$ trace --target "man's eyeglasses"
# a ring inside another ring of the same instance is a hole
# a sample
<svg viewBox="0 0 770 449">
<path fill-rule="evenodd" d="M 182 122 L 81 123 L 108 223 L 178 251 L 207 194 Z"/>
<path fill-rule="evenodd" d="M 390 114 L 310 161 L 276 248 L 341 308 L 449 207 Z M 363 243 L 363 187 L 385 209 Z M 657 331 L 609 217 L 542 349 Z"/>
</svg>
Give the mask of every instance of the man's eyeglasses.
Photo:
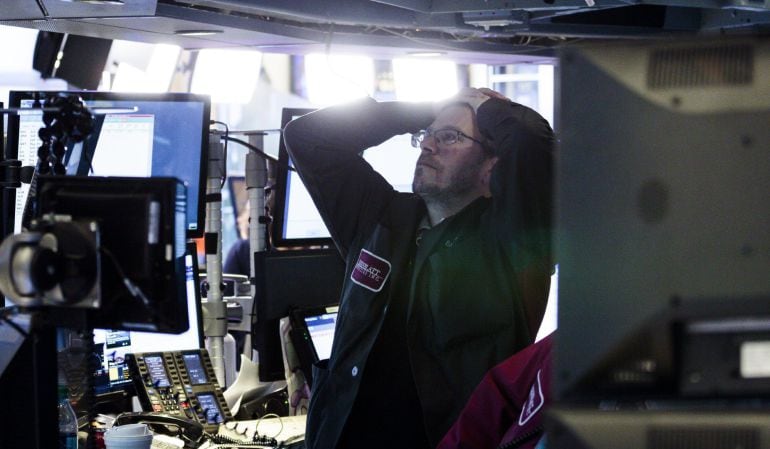
<svg viewBox="0 0 770 449">
<path fill-rule="evenodd" d="M 458 130 L 451 128 L 441 128 L 443 129 L 433 130 L 429 129 L 425 130 L 421 130 L 411 135 L 411 143 L 413 147 L 420 148 L 422 143 L 427 137 L 432 136 L 436 141 L 438 145 L 445 146 L 451 145 L 461 140 L 461 138 L 466 138 L 472 141 L 480 144 L 484 147 L 484 143 Z"/>
</svg>

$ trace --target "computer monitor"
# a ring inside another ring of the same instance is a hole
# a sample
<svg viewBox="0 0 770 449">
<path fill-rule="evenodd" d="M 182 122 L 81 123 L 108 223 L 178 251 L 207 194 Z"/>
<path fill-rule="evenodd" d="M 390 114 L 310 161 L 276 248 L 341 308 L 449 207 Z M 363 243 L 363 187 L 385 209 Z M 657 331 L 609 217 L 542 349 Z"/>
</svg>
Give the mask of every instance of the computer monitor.
<svg viewBox="0 0 770 449">
<path fill-rule="evenodd" d="M 770 394 L 770 368 L 757 375 L 750 374 L 753 360 L 750 342 L 770 342 L 766 328 L 770 323 L 770 231 L 770 156 L 770 41 L 766 38 L 604 44 L 563 50 L 559 75 L 561 143 L 558 162 L 559 294 L 556 394 L 565 399 L 617 399 L 622 396 L 721 397 Z"/>
<path fill-rule="evenodd" d="M 67 299 L 65 308 L 59 304 L 56 315 L 82 308 L 93 327 L 178 333 L 188 329 L 186 298 L 184 290 L 184 259 L 185 245 L 184 218 L 185 204 L 184 187 L 177 178 L 155 177 L 143 179 L 138 178 L 63 176 L 41 176 L 38 181 L 37 208 L 38 224 L 29 232 L 13 236 L 15 240 L 40 239 L 28 264 L 21 263 L 26 258 L 14 256 L 13 279 L 3 289 L 9 297 L 25 300 L 51 294 Z M 27 251 L 25 245 L 9 245 L 14 252 Z M 34 288 L 28 286 L 27 278 L 31 279 Z M 93 297 L 97 302 L 82 302 Z"/>
<path fill-rule="evenodd" d="M 548 448 L 590 449 L 669 447 L 764 447 L 770 444 L 770 403 L 770 372 L 766 350 L 770 347 L 770 200 L 770 126 L 770 42 L 766 37 L 614 43 L 564 49 L 561 54 L 558 81 L 560 142 L 557 177 L 559 286 L 558 335 L 555 347 L 554 395 L 557 403 L 550 413 Z"/>
<path fill-rule="evenodd" d="M 187 187 L 187 233 L 189 238 L 203 236 L 205 203 L 204 205 L 206 167 L 208 155 L 208 134 L 210 114 L 210 99 L 206 96 L 183 93 L 154 94 L 78 91 L 63 93 L 79 95 L 88 107 L 98 112 L 100 107 L 104 112 L 95 114 L 93 131 L 83 143 L 70 146 L 65 156 L 66 174 L 88 176 L 117 176 L 134 177 L 163 176 L 180 178 Z M 37 150 L 41 143 L 37 133 L 43 125 L 41 112 L 32 110 L 36 98 L 43 102 L 47 95 L 62 93 L 42 91 L 10 91 L 10 107 L 31 108 L 30 112 L 10 117 L 8 129 L 8 157 L 21 160 L 24 166 L 34 166 L 37 161 Z M 21 229 L 22 213 L 26 204 L 29 185 L 25 184 L 17 191 L 13 216 L 13 229 L 18 233 Z"/>
<path fill-rule="evenodd" d="M 164 334 L 160 333 L 101 329 L 94 329 L 95 354 L 99 360 L 99 367 L 94 374 L 94 391 L 97 398 L 117 394 L 124 397 L 134 392 L 125 355 L 129 353 L 138 353 L 168 351 L 178 351 L 203 348 L 203 336 L 199 273 L 196 250 L 194 244 L 188 243 L 184 258 L 185 268 L 185 288 L 187 303 L 188 330 L 178 334 Z"/>
<path fill-rule="evenodd" d="M 344 262 L 335 249 L 317 249 L 258 252 L 254 254 L 257 292 L 255 321 L 252 327 L 254 349 L 258 350 L 259 364 L 259 376 L 261 381 L 275 381 L 284 379 L 284 367 L 279 328 L 280 318 L 289 317 L 292 310 L 296 308 L 309 308 L 338 303 L 340 297 L 345 268 Z"/>
<path fill-rule="evenodd" d="M 324 223 L 308 192 L 296 171 L 286 149 L 284 141 L 282 137 L 279 144 L 278 163 L 276 174 L 276 184 L 274 189 L 275 201 L 275 207 L 271 237 L 271 244 L 275 247 L 333 247 L 329 232 Z M 283 108 L 282 112 L 281 129 L 294 119 L 315 110 L 307 108 Z"/>
<path fill-rule="evenodd" d="M 283 139 L 280 139 L 275 190 L 275 207 L 271 237 L 272 245 L 278 248 L 295 247 L 333 247 L 330 234 L 301 179 L 293 168 L 293 164 L 287 152 Z M 411 147 L 410 135 L 395 136 L 379 145 L 365 150 L 363 158 L 397 190 L 403 192 L 411 192 L 411 185 L 416 161 L 419 156 L 419 151 Z M 285 128 L 289 121 L 313 111 L 307 108 L 283 108 L 281 129 Z"/>
</svg>

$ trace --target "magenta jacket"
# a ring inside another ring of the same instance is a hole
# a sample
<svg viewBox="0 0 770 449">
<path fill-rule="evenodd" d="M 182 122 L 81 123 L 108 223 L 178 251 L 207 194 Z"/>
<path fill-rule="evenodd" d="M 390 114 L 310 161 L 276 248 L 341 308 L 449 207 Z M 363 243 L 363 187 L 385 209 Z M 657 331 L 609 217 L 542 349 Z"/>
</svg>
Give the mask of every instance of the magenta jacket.
<svg viewBox="0 0 770 449">
<path fill-rule="evenodd" d="M 543 413 L 550 400 L 550 387 L 553 333 L 496 365 L 487 373 L 475 390 L 457 420 L 439 444 L 437 449 L 452 449 L 535 448 L 543 435 Z"/>
</svg>

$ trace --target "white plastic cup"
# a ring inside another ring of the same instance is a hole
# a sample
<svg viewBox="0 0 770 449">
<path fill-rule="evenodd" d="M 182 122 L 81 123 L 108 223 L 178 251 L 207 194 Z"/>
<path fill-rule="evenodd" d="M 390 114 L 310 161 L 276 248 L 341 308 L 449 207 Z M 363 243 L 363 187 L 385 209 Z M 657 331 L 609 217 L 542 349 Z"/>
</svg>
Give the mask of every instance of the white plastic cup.
<svg viewBox="0 0 770 449">
<path fill-rule="evenodd" d="M 153 435 L 149 430 L 146 424 L 129 424 L 127 425 L 113 427 L 107 430 L 104 435 L 104 440 L 106 449 L 150 449 L 152 444 Z"/>
</svg>

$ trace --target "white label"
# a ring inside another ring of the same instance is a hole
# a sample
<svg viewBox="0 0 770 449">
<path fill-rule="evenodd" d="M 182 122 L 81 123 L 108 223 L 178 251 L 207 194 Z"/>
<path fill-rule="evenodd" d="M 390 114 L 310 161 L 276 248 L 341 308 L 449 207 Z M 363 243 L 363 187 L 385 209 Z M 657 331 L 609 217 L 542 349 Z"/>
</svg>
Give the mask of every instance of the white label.
<svg viewBox="0 0 770 449">
<path fill-rule="evenodd" d="M 755 378 L 770 377 L 770 341 L 749 341 L 742 344 L 740 350 L 740 373 L 743 378 Z"/>
</svg>

